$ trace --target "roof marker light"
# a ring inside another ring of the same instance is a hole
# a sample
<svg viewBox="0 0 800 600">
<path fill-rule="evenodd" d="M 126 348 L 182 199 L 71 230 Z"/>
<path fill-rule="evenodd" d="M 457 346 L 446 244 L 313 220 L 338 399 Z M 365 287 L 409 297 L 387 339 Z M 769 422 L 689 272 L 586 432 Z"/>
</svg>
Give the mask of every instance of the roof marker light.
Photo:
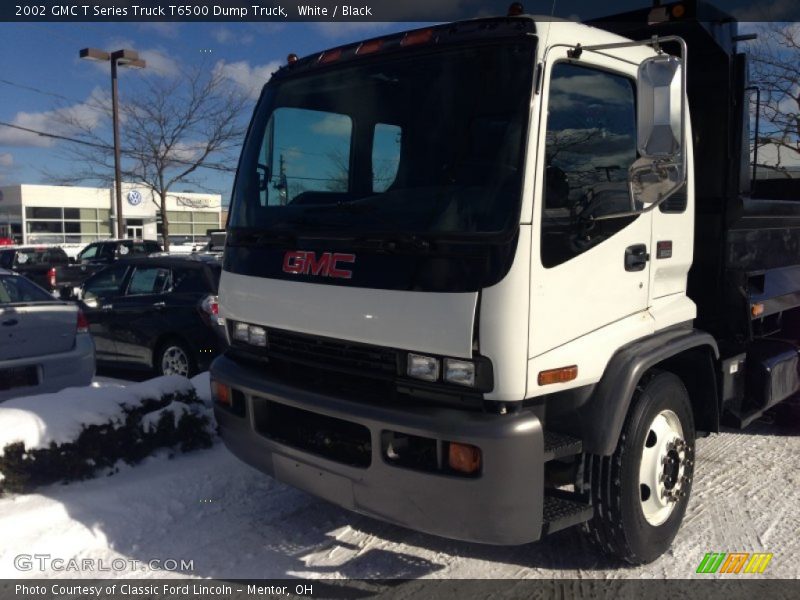
<svg viewBox="0 0 800 600">
<path fill-rule="evenodd" d="M 363 55 L 372 53 L 380 50 L 383 44 L 383 39 L 375 39 L 363 42 L 356 51 L 356 55 Z"/>
<path fill-rule="evenodd" d="M 524 5 L 520 2 L 514 2 L 509 5 L 507 16 L 518 16 L 524 14 Z"/>
<path fill-rule="evenodd" d="M 407 32 L 402 39 L 400 43 L 402 47 L 413 45 L 427 43 L 431 41 L 433 37 L 433 29 L 424 29 Z"/>
<path fill-rule="evenodd" d="M 342 54 L 341 48 L 337 48 L 335 49 L 326 51 L 321 54 L 318 60 L 318 64 L 328 64 L 336 61 L 340 59 Z"/>
<path fill-rule="evenodd" d="M 287 64 L 291 65 L 297 62 L 298 58 L 297 54 L 293 53 L 289 53 L 287 57 Z"/>
</svg>

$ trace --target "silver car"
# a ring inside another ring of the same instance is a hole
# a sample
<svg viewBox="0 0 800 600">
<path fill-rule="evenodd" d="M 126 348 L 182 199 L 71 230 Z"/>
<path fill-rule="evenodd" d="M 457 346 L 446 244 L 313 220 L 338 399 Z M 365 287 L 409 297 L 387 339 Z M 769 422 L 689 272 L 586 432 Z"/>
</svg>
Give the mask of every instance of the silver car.
<svg viewBox="0 0 800 600">
<path fill-rule="evenodd" d="M 58 391 L 66 387 L 90 385 L 95 372 L 95 347 L 88 328 L 88 322 L 76 304 L 60 301 L 26 278 L 7 270 L 0 269 L 0 403 L 12 397 Z"/>
</svg>

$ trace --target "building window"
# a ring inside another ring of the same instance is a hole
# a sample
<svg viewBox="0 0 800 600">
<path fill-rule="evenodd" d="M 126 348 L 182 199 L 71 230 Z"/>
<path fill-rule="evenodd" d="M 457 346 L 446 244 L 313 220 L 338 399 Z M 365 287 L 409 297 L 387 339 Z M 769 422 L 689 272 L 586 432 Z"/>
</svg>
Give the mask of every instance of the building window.
<svg viewBox="0 0 800 600">
<path fill-rule="evenodd" d="M 189 242 L 194 243 L 207 240 L 207 230 L 219 228 L 219 213 L 212 211 L 167 211 L 167 216 L 169 223 L 169 235 L 171 243 Z M 163 231 L 160 218 L 157 225 L 158 236 L 162 236 Z"/>
<path fill-rule="evenodd" d="M 111 237 L 110 221 L 110 209 L 41 207 L 25 207 L 27 239 L 28 243 L 88 243 Z"/>
</svg>

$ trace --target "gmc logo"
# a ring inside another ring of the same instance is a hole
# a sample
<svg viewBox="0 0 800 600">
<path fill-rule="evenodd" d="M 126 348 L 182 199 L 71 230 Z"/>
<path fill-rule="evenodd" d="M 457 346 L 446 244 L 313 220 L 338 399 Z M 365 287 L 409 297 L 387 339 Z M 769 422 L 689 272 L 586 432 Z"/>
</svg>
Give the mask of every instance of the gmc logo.
<svg viewBox="0 0 800 600">
<path fill-rule="evenodd" d="M 354 263 L 356 258 L 354 254 L 324 252 L 317 258 L 314 251 L 287 251 L 284 256 L 282 271 L 286 273 L 350 279 L 352 278 L 352 270 L 339 268 L 339 263 Z"/>
</svg>

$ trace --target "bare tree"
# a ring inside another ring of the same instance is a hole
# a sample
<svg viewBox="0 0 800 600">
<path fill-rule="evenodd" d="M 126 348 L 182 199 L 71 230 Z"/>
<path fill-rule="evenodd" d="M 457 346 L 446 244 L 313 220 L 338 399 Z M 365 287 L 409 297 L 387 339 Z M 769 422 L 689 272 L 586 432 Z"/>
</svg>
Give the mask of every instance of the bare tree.
<svg viewBox="0 0 800 600">
<path fill-rule="evenodd" d="M 800 62 L 800 26 L 796 23 L 771 23 L 765 25 L 759 33 L 759 40 L 751 47 L 751 82 L 759 88 L 761 97 L 759 111 L 760 125 L 754 141 L 755 147 L 773 146 L 776 152 L 775 164 L 759 164 L 758 166 L 787 174 L 784 163 L 784 156 L 791 156 L 790 162 L 796 162 L 800 157 L 800 71 L 797 66 Z"/>
<path fill-rule="evenodd" d="M 152 197 L 161 215 L 163 244 L 165 249 L 169 248 L 169 222 L 167 214 L 167 195 L 176 184 L 190 184 L 199 188 L 205 187 L 197 176 L 199 169 L 235 171 L 235 154 L 240 147 L 245 131 L 242 114 L 249 101 L 246 94 L 239 93 L 220 71 L 199 68 L 174 78 L 153 77 L 145 81 L 142 89 L 124 99 L 120 106 L 122 178 L 142 184 L 152 191 Z M 98 133 L 97 124 L 64 111 L 62 115 L 65 123 L 81 142 L 68 145 L 67 151 L 78 167 L 67 177 L 59 177 L 63 181 L 113 181 L 113 154 L 109 151 L 110 141 Z M 104 103 L 96 108 L 101 111 L 107 110 Z"/>
</svg>

